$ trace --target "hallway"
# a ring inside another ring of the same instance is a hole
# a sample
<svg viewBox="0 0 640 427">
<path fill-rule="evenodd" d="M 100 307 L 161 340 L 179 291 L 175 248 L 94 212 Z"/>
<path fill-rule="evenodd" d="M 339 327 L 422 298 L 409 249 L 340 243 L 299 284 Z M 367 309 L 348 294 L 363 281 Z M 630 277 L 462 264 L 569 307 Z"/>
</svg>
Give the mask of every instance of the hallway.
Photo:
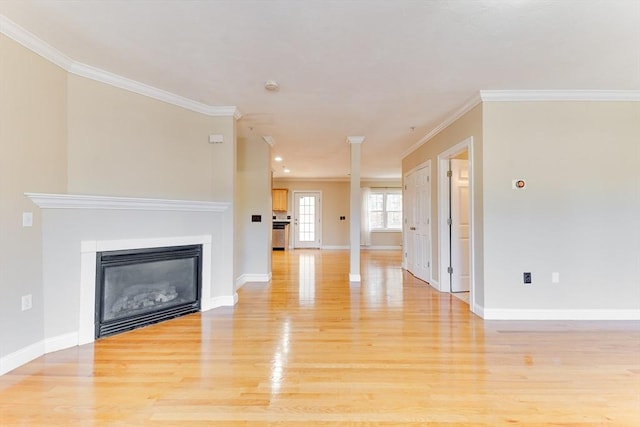
<svg viewBox="0 0 640 427">
<path fill-rule="evenodd" d="M 467 304 L 451 295 L 439 292 L 400 269 L 401 251 L 362 251 L 362 284 L 348 283 L 349 251 L 294 250 L 273 252 L 273 278 L 271 283 L 248 283 L 239 290 L 239 302 L 235 308 L 218 308 L 100 340 L 95 343 L 49 354 L 0 377 L 0 426 L 84 425 L 225 426 L 383 425 L 387 426 L 464 425 L 547 424 L 552 423 L 640 425 L 640 322 L 537 322 L 485 321 L 469 312 Z"/>
</svg>

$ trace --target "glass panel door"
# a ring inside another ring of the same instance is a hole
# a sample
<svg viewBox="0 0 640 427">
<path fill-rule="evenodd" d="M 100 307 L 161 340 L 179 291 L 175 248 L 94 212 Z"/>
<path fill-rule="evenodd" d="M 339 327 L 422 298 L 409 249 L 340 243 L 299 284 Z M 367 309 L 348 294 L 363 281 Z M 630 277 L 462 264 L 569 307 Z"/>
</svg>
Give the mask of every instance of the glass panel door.
<svg viewBox="0 0 640 427">
<path fill-rule="evenodd" d="M 294 212 L 294 230 L 295 234 L 294 243 L 294 247 L 299 248 L 320 248 L 321 227 L 320 222 L 320 192 L 297 192 L 293 194 L 295 207 Z"/>
</svg>

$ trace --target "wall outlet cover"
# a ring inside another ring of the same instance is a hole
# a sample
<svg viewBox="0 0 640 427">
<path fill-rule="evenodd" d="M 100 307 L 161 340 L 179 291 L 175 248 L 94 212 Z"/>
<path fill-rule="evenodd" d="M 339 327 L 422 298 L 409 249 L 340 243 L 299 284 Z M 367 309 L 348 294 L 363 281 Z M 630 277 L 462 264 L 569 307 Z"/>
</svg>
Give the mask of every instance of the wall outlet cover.
<svg viewBox="0 0 640 427">
<path fill-rule="evenodd" d="M 22 311 L 28 310 L 32 308 L 32 296 L 31 294 L 27 294 L 27 295 L 22 296 L 21 301 L 21 307 Z"/>
</svg>

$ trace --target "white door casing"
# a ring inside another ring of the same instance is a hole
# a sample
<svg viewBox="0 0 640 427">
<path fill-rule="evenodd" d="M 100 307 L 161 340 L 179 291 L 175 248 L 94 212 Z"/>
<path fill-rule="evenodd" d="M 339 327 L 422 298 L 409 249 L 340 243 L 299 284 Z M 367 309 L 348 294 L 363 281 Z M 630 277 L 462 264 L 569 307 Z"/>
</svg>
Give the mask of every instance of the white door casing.
<svg viewBox="0 0 640 427">
<path fill-rule="evenodd" d="M 449 215 L 449 181 L 447 174 L 449 167 L 449 161 L 466 150 L 468 155 L 469 229 L 468 233 L 469 241 L 469 291 L 470 311 L 475 312 L 480 309 L 475 302 L 475 282 L 474 273 L 475 269 L 474 240 L 474 223 L 475 219 L 473 200 L 474 202 L 474 150 L 473 137 L 469 137 L 441 153 L 437 156 L 438 198 L 438 266 L 439 290 L 443 292 L 450 292 L 449 274 L 447 270 L 449 266 L 449 248 L 450 248 L 448 219 Z"/>
</svg>

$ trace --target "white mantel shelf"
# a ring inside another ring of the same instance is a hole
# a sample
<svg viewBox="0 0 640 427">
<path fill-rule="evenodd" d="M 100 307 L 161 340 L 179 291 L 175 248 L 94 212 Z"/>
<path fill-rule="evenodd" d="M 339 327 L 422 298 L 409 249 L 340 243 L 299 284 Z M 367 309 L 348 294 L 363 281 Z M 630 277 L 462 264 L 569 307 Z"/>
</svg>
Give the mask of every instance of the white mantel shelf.
<svg viewBox="0 0 640 427">
<path fill-rule="evenodd" d="M 225 212 L 229 207 L 231 203 L 223 202 L 159 199 L 104 196 L 60 194 L 38 193 L 25 193 L 38 207 L 45 209 L 96 209 L 119 210 L 138 210 L 171 211 L 210 212 Z"/>
</svg>

